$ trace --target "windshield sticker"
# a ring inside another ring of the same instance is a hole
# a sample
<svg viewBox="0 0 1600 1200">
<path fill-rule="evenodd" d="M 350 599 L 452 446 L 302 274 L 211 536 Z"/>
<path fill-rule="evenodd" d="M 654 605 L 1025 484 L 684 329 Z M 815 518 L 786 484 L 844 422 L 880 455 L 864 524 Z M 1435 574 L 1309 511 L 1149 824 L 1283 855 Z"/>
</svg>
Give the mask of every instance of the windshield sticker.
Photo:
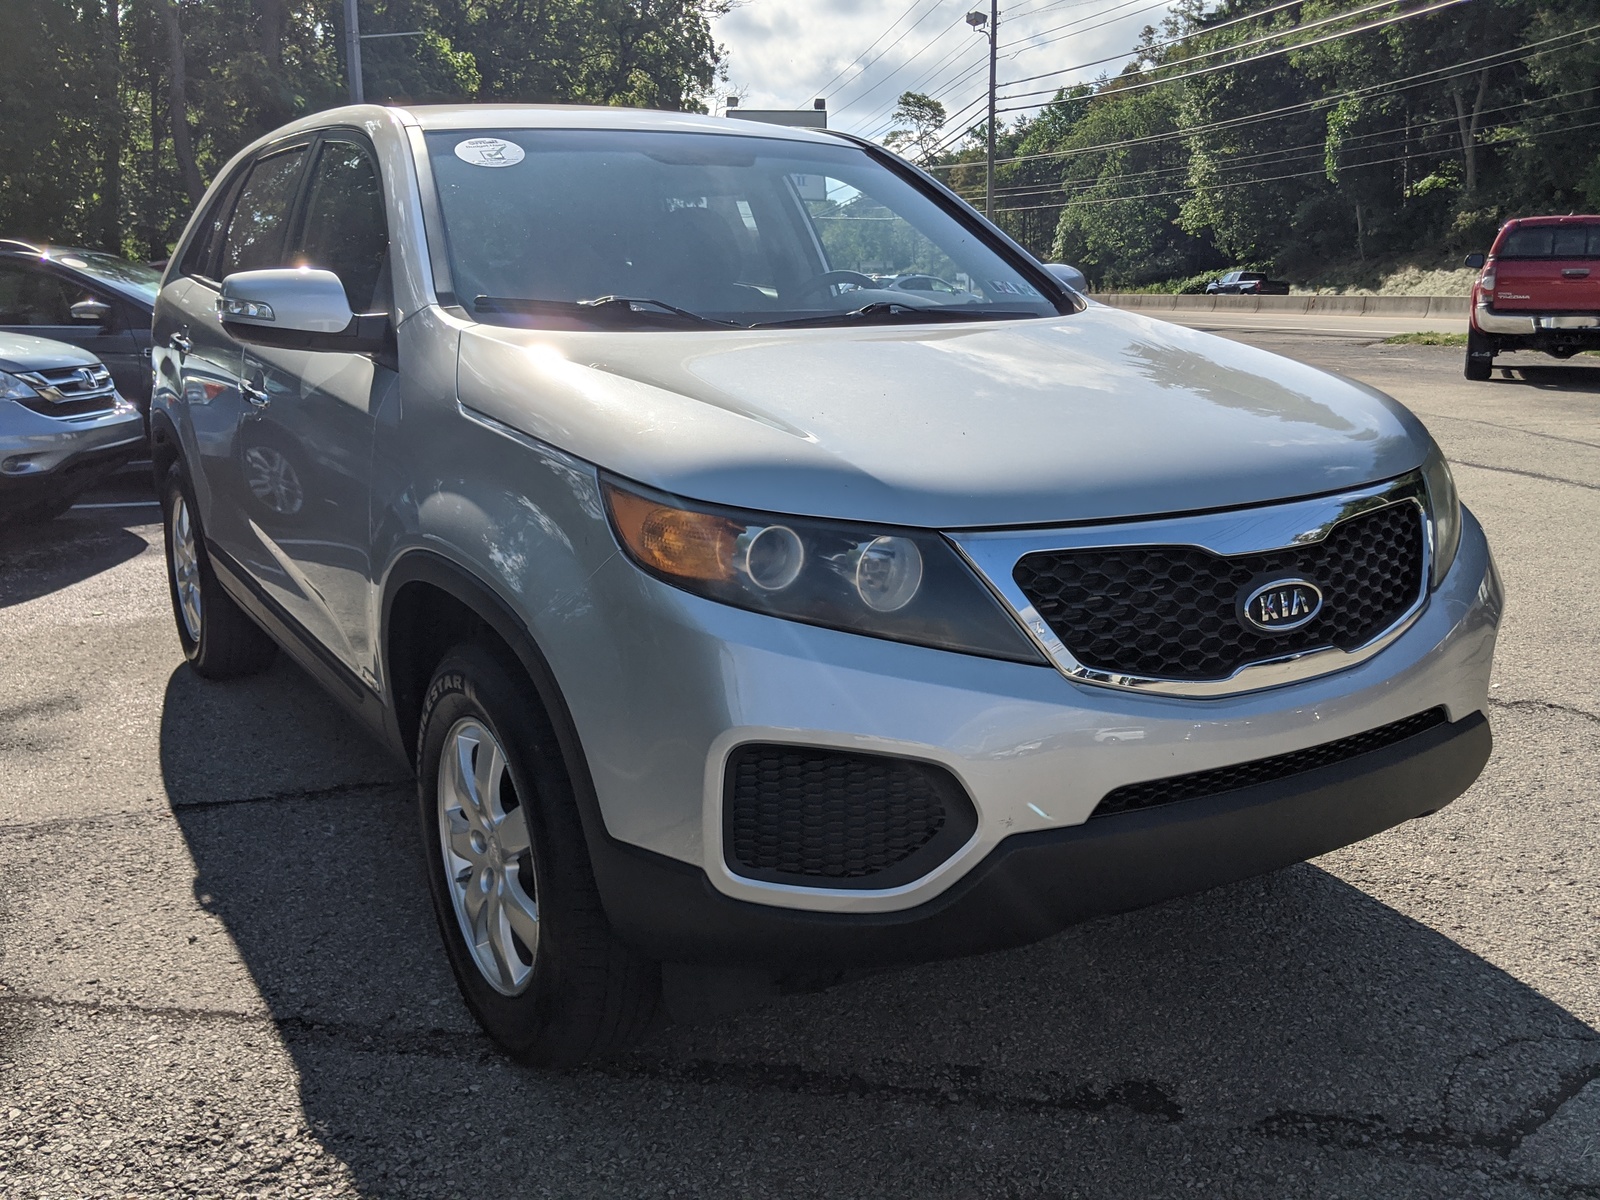
<svg viewBox="0 0 1600 1200">
<path fill-rule="evenodd" d="M 454 147 L 454 154 L 467 164 L 484 167 L 507 167 L 521 162 L 525 156 L 523 148 L 512 142 L 503 139 L 490 137 L 481 137 L 464 140 Z"/>
</svg>

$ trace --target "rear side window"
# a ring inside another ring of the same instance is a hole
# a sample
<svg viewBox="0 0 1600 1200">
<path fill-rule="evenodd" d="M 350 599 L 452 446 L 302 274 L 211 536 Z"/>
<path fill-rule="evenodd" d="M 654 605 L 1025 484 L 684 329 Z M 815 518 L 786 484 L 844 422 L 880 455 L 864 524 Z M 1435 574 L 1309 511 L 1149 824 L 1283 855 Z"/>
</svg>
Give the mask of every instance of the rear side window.
<svg viewBox="0 0 1600 1200">
<path fill-rule="evenodd" d="M 296 264 L 326 269 L 337 274 L 344 285 L 352 312 L 368 312 L 385 305 L 388 297 L 378 295 L 389 249 L 384 200 L 376 166 L 364 148 L 352 142 L 330 140 L 323 144 L 311 179 Z"/>
<path fill-rule="evenodd" d="M 1600 224 L 1590 225 L 1543 226 L 1525 226 L 1514 229 L 1508 233 L 1496 254 L 1497 258 L 1521 258 L 1526 259 L 1600 257 Z"/>
<path fill-rule="evenodd" d="M 238 271 L 272 268 L 287 265 L 284 247 L 287 221 L 298 183 L 305 154 L 303 147 L 266 156 L 255 164 L 241 189 L 229 221 L 217 272 L 219 279 Z"/>
</svg>

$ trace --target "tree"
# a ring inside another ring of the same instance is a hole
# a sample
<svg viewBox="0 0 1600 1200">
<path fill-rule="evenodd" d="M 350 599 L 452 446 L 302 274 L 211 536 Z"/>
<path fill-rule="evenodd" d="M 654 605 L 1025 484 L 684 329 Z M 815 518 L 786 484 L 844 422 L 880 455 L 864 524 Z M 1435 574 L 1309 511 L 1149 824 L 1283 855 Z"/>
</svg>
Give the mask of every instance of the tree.
<svg viewBox="0 0 1600 1200">
<path fill-rule="evenodd" d="M 891 117 L 895 128 L 884 137 L 884 145 L 903 153 L 922 165 L 929 165 L 937 158 L 939 134 L 947 118 L 946 109 L 940 101 L 922 93 L 907 91 L 902 93 Z"/>
</svg>

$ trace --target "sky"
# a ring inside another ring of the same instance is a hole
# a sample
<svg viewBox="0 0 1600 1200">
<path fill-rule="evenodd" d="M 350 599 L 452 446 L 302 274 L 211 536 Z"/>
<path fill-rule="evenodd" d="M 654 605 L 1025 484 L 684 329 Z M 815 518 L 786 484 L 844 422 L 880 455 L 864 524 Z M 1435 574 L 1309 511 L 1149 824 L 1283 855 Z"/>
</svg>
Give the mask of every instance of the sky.
<svg viewBox="0 0 1600 1200">
<path fill-rule="evenodd" d="M 966 24 L 968 10 L 988 11 L 988 0 L 746 0 L 715 23 L 714 34 L 728 52 L 729 90 L 743 94 L 742 105 L 757 108 L 810 108 L 814 97 L 827 99 L 830 127 L 877 138 L 892 128 L 890 113 L 903 90 L 929 93 L 946 105 L 952 130 L 969 127 L 984 115 L 987 80 L 987 37 Z M 1034 92 L 1091 79 L 1118 69 L 1145 25 L 1161 23 L 1170 0 L 1001 0 L 1000 25 L 999 92 Z M 1033 107 L 1049 98 L 1047 94 L 1009 102 Z M 1002 120 L 1015 120 L 1024 110 L 1002 115 Z M 1039 74 L 1046 78 L 1015 82 Z"/>
</svg>

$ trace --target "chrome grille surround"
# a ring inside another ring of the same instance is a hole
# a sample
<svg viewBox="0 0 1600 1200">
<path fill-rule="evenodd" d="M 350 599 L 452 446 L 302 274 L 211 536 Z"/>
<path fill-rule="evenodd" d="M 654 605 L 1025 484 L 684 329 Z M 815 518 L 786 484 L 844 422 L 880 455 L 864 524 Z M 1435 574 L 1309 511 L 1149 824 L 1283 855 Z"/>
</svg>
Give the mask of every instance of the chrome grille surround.
<svg viewBox="0 0 1600 1200">
<path fill-rule="evenodd" d="M 1223 512 L 1041 530 L 961 532 L 946 535 L 1019 620 L 1040 649 L 1067 678 L 1080 683 L 1156 694 L 1202 698 L 1233 695 L 1319 677 L 1366 661 L 1393 641 L 1415 621 L 1426 605 L 1431 566 L 1433 531 L 1420 470 L 1389 481 L 1340 494 Z M 1192 546 L 1226 558 L 1304 547 L 1324 540 L 1339 523 L 1397 503 L 1415 506 L 1423 520 L 1421 583 L 1415 601 L 1391 623 L 1362 644 L 1345 649 L 1329 645 L 1250 662 L 1222 679 L 1183 680 L 1098 669 L 1078 661 L 1016 582 L 1014 569 L 1025 556 L 1042 552 L 1143 547 Z"/>
<path fill-rule="evenodd" d="M 54 368 L 32 371 L 17 371 L 11 373 L 34 388 L 39 397 L 17 401 L 26 407 L 47 417 L 69 418 L 99 415 L 111 411 L 115 406 L 117 398 L 111 374 L 104 365 L 97 362 L 79 367 Z"/>
</svg>

